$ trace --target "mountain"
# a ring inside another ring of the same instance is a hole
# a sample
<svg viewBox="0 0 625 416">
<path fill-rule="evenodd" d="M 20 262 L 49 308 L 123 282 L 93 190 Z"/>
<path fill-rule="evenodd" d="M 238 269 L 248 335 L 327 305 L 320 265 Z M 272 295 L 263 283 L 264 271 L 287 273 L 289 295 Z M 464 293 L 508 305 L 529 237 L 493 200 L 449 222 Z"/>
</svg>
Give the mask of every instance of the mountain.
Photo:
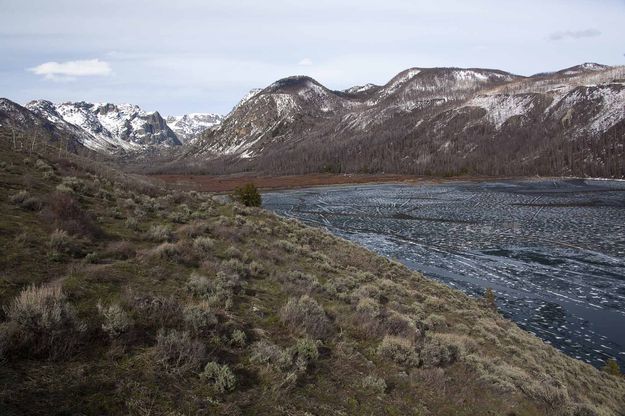
<svg viewBox="0 0 625 416">
<path fill-rule="evenodd" d="M 42 100 L 36 100 L 28 103 L 26 107 L 33 112 L 57 124 L 64 126 L 70 125 L 78 127 L 83 133 L 79 135 L 84 145 L 93 150 L 105 152 L 110 152 L 118 150 L 129 151 L 138 151 L 146 147 L 157 146 L 169 147 L 174 146 L 179 146 L 181 142 L 158 112 L 146 112 L 136 105 L 122 104 L 75 102 L 68 102 L 55 105 L 48 101 Z"/>
<path fill-rule="evenodd" d="M 218 114 L 212 113 L 191 113 L 180 116 L 169 116 L 166 118 L 166 122 L 182 143 L 186 143 L 201 133 L 205 130 L 218 124 L 222 121 L 224 117 Z"/>
<path fill-rule="evenodd" d="M 56 122 L 31 111 L 28 109 L 10 100 L 4 98 L 0 98 L 0 127 L 11 130 L 13 135 L 17 135 L 21 137 L 30 137 L 35 138 L 38 144 L 42 139 L 44 143 L 57 145 L 61 140 L 65 149 L 74 153 L 83 153 L 86 149 L 83 143 L 83 131 L 75 126 L 64 123 Z"/>
<path fill-rule="evenodd" d="M 444 175 L 470 174 L 509 175 L 570 175 L 625 176 L 625 67 L 611 67 L 587 63 L 560 71 L 524 77 L 497 70 L 449 68 L 412 68 L 400 73 L 383 86 L 368 85 L 340 91 L 332 91 L 311 78 L 303 76 L 285 78 L 251 94 L 239 103 L 220 125 L 206 131 L 180 154 L 179 159 L 168 167 L 174 170 L 179 167 L 193 165 L 200 171 L 215 173 L 246 171 L 286 174 L 326 171 L 343 172 L 387 172 Z"/>
</svg>

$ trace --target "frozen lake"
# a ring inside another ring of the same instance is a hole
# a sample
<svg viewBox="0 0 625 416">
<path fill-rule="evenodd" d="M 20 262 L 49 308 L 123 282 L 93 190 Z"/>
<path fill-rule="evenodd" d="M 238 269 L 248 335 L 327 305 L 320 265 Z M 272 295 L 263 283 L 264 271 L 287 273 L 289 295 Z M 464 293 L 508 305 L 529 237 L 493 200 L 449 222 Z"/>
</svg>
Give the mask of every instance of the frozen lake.
<svg viewBox="0 0 625 416">
<path fill-rule="evenodd" d="M 499 308 L 506 317 L 570 355 L 600 367 L 606 358 L 615 357 L 625 369 L 625 181 L 549 180 L 482 182 L 455 182 L 443 184 L 394 185 L 357 185 L 302 189 L 263 193 L 263 206 L 284 216 L 297 218 L 309 224 L 325 227 L 333 233 L 358 243 L 380 254 L 395 258 L 414 269 L 474 296 L 482 296 L 484 289 L 490 286 L 495 291 Z"/>
</svg>

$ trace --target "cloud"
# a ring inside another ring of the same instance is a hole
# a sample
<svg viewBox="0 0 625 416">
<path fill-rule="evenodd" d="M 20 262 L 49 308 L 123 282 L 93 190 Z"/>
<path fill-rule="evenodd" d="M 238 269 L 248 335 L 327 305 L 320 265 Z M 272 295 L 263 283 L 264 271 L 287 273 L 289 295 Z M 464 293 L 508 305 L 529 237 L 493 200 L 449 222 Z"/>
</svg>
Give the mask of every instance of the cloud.
<svg viewBox="0 0 625 416">
<path fill-rule="evenodd" d="M 602 34 L 599 30 L 590 28 L 592 29 L 577 30 L 575 31 L 560 31 L 551 33 L 548 37 L 548 39 L 553 41 L 557 41 L 565 39 L 576 39 L 596 37 L 600 36 Z"/>
<path fill-rule="evenodd" d="M 313 61 L 309 58 L 304 58 L 298 62 L 298 65 L 303 66 L 309 66 L 313 65 Z"/>
<path fill-rule="evenodd" d="M 74 80 L 78 77 L 93 76 L 105 76 L 110 75 L 112 71 L 111 66 L 106 62 L 95 58 L 90 60 L 81 60 L 62 62 L 47 62 L 39 65 L 28 70 L 38 75 L 42 75 L 47 79 L 58 81 L 69 81 Z"/>
</svg>

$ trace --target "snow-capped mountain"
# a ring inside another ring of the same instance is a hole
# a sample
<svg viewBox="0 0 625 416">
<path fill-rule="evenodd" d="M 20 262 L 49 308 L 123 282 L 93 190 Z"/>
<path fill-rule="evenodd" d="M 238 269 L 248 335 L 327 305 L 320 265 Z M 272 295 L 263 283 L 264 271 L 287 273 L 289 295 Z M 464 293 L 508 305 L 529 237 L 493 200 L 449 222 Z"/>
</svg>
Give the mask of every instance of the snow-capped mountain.
<svg viewBox="0 0 625 416">
<path fill-rule="evenodd" d="M 122 104 L 75 102 L 68 102 L 56 104 L 43 100 L 36 100 L 28 103 L 26 107 L 35 113 L 67 128 L 74 126 L 80 128 L 83 133 L 79 134 L 79 138 L 86 147 L 96 151 L 111 152 L 116 150 L 139 151 L 148 147 L 161 146 L 166 147 L 177 146 L 181 144 L 176 135 L 170 128 L 158 112 L 146 112 L 136 105 Z"/>
<path fill-rule="evenodd" d="M 179 116 L 168 116 L 166 119 L 167 124 L 174 132 L 182 143 L 186 143 L 201 133 L 205 130 L 218 124 L 225 118 L 221 115 L 213 113 L 191 113 Z"/>
<path fill-rule="evenodd" d="M 183 157 L 197 163 L 200 157 L 204 159 L 203 170 L 209 172 L 212 159 L 227 159 L 228 163 L 215 163 L 215 172 L 249 170 L 271 173 L 300 173 L 324 171 L 428 173 L 441 174 L 468 173 L 503 174 L 566 174 L 625 175 L 625 67 L 611 67 L 589 63 L 554 72 L 525 77 L 497 70 L 450 68 L 412 68 L 400 73 L 383 86 L 368 85 L 333 92 L 311 78 L 300 76 L 282 79 L 261 90 L 255 91 L 239 103 L 220 125 L 206 131 L 185 152 Z"/>
<path fill-rule="evenodd" d="M 6 128 L 12 130 L 12 132 L 26 137 L 31 137 L 38 141 L 43 140 L 55 145 L 61 141 L 64 148 L 75 153 L 85 150 L 80 137 L 85 133 L 80 128 L 65 123 L 61 123 L 49 120 L 47 117 L 43 117 L 14 102 L 4 98 L 0 98 L 0 128 Z"/>
</svg>

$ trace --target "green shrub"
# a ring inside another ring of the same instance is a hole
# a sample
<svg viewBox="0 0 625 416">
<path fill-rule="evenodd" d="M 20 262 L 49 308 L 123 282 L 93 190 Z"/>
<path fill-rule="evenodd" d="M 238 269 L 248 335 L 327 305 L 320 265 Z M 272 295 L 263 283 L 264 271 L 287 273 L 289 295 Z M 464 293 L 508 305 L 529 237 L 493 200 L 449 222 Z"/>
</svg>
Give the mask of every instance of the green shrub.
<svg viewBox="0 0 625 416">
<path fill-rule="evenodd" d="M 388 335 L 383 338 L 377 349 L 377 354 L 384 358 L 406 367 L 413 367 L 419 365 L 419 356 L 412 342 L 406 338 Z"/>
<path fill-rule="evenodd" d="M 204 371 L 200 374 L 201 378 L 210 382 L 218 392 L 222 393 L 234 390 L 236 383 L 236 378 L 234 374 L 226 364 L 221 365 L 216 362 L 210 362 L 205 365 Z"/>
<path fill-rule="evenodd" d="M 191 338 L 189 332 L 185 331 L 180 331 L 173 329 L 169 330 L 161 329 L 157 335 L 157 342 L 155 348 L 155 361 L 166 371 L 175 374 L 181 375 L 198 368 L 205 354 L 205 348 L 204 344 L 197 340 Z"/>
<path fill-rule="evenodd" d="M 22 291 L 5 310 L 9 322 L 15 325 L 17 329 L 20 346 L 36 355 L 46 355 L 50 358 L 55 359 L 65 357 L 73 350 L 79 339 L 80 334 L 85 331 L 86 327 L 76 316 L 73 307 L 67 302 L 60 286 L 30 286 Z"/>
<path fill-rule="evenodd" d="M 621 372 L 618 362 L 613 358 L 607 359 L 605 364 L 602 368 L 603 371 L 607 373 L 615 376 L 619 376 L 623 375 Z"/>
<path fill-rule="evenodd" d="M 299 372 L 305 372 L 309 365 L 315 362 L 319 356 L 317 345 L 314 341 L 308 338 L 302 338 L 297 340 L 296 344 L 288 349 L 291 356 L 291 360 Z"/>
<path fill-rule="evenodd" d="M 102 329 L 112 338 L 117 337 L 124 333 L 132 326 L 133 322 L 128 315 L 118 303 L 115 303 L 104 307 L 100 302 L 97 306 L 98 311 L 103 318 Z"/>
<path fill-rule="evenodd" d="M 234 191 L 232 196 L 234 200 L 239 202 L 246 206 L 259 207 L 262 205 L 262 198 L 256 186 L 252 183 L 248 183 L 241 187 L 237 187 Z"/>
<path fill-rule="evenodd" d="M 323 309 L 314 299 L 307 295 L 304 295 L 299 298 L 290 298 L 287 303 L 280 311 L 280 318 L 283 323 L 292 330 L 298 331 L 301 330 L 316 338 L 326 338 L 332 334 L 332 326 Z"/>
</svg>

